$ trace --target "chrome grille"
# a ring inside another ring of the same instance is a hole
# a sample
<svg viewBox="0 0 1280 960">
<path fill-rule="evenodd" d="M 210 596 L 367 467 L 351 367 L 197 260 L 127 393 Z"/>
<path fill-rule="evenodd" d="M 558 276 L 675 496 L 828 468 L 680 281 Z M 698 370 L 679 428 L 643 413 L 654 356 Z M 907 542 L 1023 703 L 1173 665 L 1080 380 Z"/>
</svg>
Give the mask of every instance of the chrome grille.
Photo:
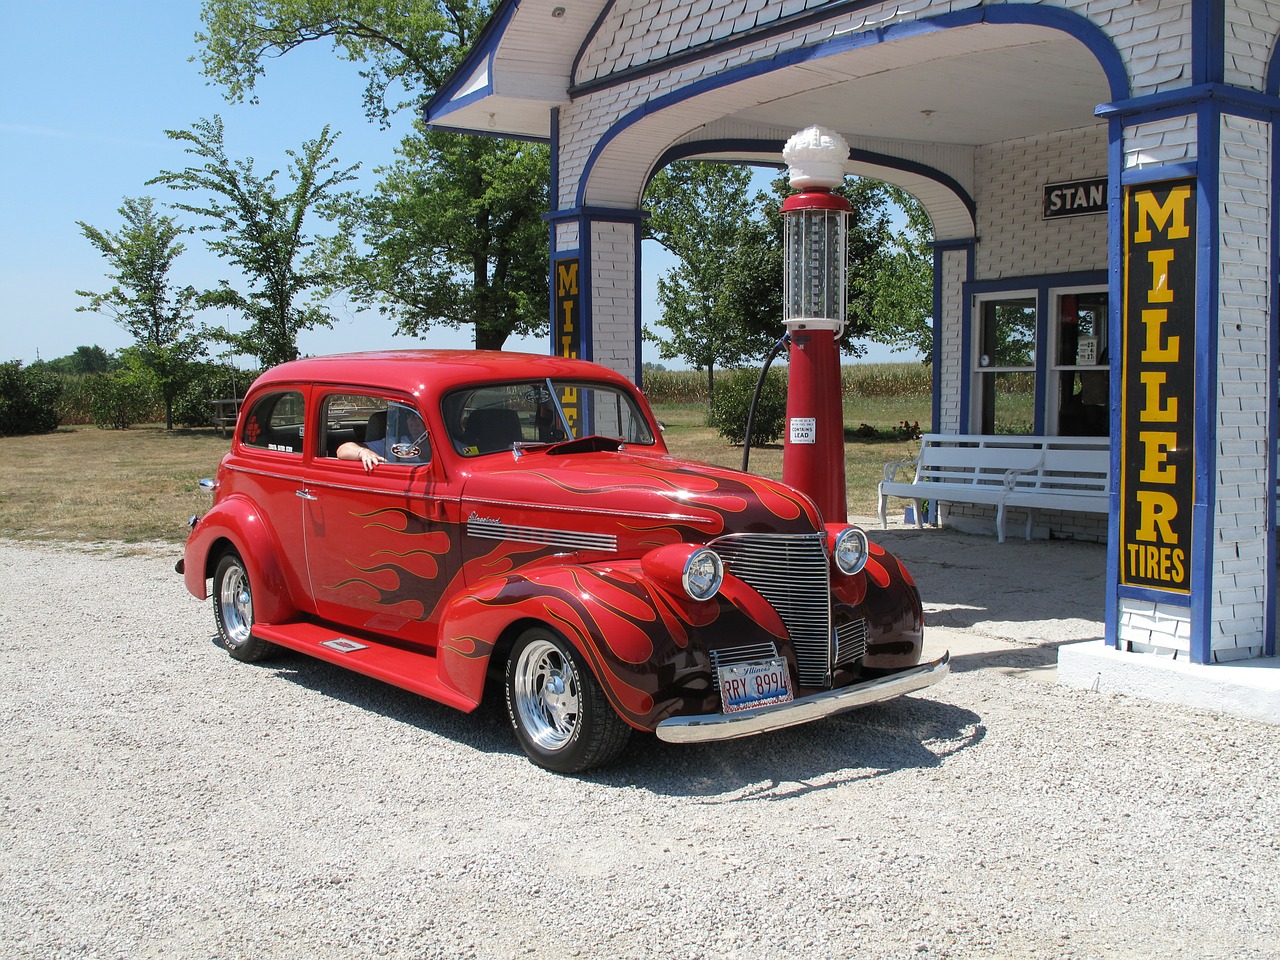
<svg viewBox="0 0 1280 960">
<path fill-rule="evenodd" d="M 722 537 L 708 543 L 724 560 L 729 571 L 759 592 L 777 612 L 789 631 L 797 659 L 799 683 L 803 686 L 826 687 L 831 668 L 831 626 L 829 588 L 829 568 L 825 533 L 791 535 L 769 534 L 739 534 Z"/>
<path fill-rule="evenodd" d="M 867 621 L 860 618 L 855 620 L 845 622 L 837 625 L 836 630 L 837 651 L 835 662 L 835 666 L 845 666 L 853 662 L 865 654 L 867 642 Z"/>
</svg>

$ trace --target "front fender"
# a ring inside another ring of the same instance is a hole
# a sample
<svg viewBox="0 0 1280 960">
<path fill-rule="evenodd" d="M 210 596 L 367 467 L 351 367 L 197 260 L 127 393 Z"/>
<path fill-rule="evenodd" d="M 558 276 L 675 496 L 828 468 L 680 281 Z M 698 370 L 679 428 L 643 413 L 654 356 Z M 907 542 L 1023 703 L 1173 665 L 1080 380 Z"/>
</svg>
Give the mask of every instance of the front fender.
<svg viewBox="0 0 1280 960">
<path fill-rule="evenodd" d="M 653 730 L 663 700 L 695 675 L 706 679 L 705 659 L 690 649 L 694 632 L 716 621 L 724 606 L 719 599 L 701 603 L 674 596 L 644 576 L 638 563 L 550 566 L 489 579 L 447 605 L 443 611 L 438 652 L 440 680 L 478 703 L 495 643 L 509 627 L 521 621 L 537 621 L 558 630 L 576 648 L 600 682 L 617 713 L 636 728 Z"/>
<path fill-rule="evenodd" d="M 253 502 L 242 496 L 234 495 L 223 499 L 198 521 L 189 536 L 184 552 L 184 582 L 190 593 L 201 600 L 208 598 L 206 582 L 212 575 L 220 544 L 230 544 L 244 562 L 254 589 L 254 613 L 256 621 L 264 623 L 282 623 L 298 618 L 298 609 L 291 596 L 279 549 L 259 510 Z"/>
</svg>

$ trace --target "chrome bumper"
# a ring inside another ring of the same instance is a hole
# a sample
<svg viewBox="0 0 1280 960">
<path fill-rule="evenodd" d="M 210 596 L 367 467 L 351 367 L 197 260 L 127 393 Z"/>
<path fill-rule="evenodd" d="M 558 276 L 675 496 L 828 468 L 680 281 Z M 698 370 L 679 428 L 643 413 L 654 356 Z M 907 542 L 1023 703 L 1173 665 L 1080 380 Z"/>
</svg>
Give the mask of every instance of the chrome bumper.
<svg viewBox="0 0 1280 960">
<path fill-rule="evenodd" d="M 940 658 L 892 675 L 841 688 L 823 692 L 785 703 L 729 714 L 711 714 L 675 717 L 659 722 L 655 734 L 664 741 L 674 743 L 699 743 L 739 738 L 806 723 L 926 688 L 942 680 L 949 672 L 949 652 Z"/>
</svg>

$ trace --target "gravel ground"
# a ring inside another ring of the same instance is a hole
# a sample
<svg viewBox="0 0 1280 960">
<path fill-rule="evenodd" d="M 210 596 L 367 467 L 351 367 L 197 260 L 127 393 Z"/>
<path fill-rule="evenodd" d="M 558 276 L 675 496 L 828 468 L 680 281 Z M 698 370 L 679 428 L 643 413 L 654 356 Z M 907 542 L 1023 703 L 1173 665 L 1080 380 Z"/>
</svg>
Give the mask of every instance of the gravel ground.
<svg viewBox="0 0 1280 960">
<path fill-rule="evenodd" d="M 189 598 L 171 567 L 176 552 L 0 544 L 0 717 L 9 733 L 0 751 L 0 955 L 9 958 L 525 957 L 696 958 L 1280 958 L 1280 792 L 1277 787 L 1280 728 L 1155 703 L 1061 688 L 1022 672 L 973 665 L 921 694 L 780 734 L 706 747 L 676 747 L 639 737 L 621 765 L 577 779 L 538 770 L 518 753 L 496 697 L 470 716 L 297 655 L 254 667 L 234 662 L 213 644 L 210 608 Z M 1003 621 L 1001 610 L 980 610 L 946 574 L 946 561 L 923 562 L 921 582 L 946 598 L 936 613 L 967 629 Z"/>
</svg>

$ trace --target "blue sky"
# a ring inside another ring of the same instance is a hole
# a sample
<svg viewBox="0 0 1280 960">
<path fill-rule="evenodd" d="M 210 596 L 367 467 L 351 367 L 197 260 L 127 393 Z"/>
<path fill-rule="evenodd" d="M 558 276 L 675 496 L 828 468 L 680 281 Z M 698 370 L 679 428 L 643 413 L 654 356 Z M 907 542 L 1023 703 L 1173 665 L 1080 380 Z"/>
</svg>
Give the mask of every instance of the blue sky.
<svg viewBox="0 0 1280 960">
<path fill-rule="evenodd" d="M 338 60 L 325 45 L 306 46 L 269 65 L 258 87 L 259 105 L 230 104 L 199 73 L 193 36 L 199 26 L 199 0 L 0 0 L 0 361 L 52 359 L 93 343 L 112 351 L 130 344 L 129 336 L 107 317 L 75 310 L 83 301 L 74 291 L 108 289 L 104 262 L 81 233 L 77 220 L 114 232 L 121 225 L 118 210 L 124 197 L 149 195 L 164 203 L 173 197 L 164 187 L 144 185 L 162 169 L 182 169 L 190 158 L 163 133 L 218 114 L 225 120 L 227 150 L 234 158 L 252 157 L 259 172 L 286 165 L 285 151 L 317 136 L 326 123 L 342 134 L 334 151 L 344 165 L 360 163 L 358 188 L 369 189 L 377 181 L 376 168 L 389 163 L 412 118 L 402 113 L 386 131 L 367 121 L 361 109 L 362 82 L 354 66 Z M 336 327 L 303 334 L 298 343 L 305 354 L 400 345 L 423 345 L 423 340 L 394 337 L 392 322 L 373 313 L 340 311 Z M 174 280 L 208 288 L 230 274 L 229 267 L 207 252 L 200 236 L 192 236 L 173 270 Z M 656 322 L 655 278 L 671 261 L 654 244 L 645 243 L 642 313 L 647 324 Z M 441 330 L 427 341 L 431 346 L 470 347 L 470 332 Z M 507 349 L 546 350 L 543 340 L 511 341 Z M 205 312 L 205 322 L 236 324 L 235 316 Z M 868 359 L 907 359 L 880 348 Z M 658 360 L 656 349 L 646 344 L 644 359 Z M 177 213 L 178 220 L 194 227 L 191 217 Z"/>
</svg>

